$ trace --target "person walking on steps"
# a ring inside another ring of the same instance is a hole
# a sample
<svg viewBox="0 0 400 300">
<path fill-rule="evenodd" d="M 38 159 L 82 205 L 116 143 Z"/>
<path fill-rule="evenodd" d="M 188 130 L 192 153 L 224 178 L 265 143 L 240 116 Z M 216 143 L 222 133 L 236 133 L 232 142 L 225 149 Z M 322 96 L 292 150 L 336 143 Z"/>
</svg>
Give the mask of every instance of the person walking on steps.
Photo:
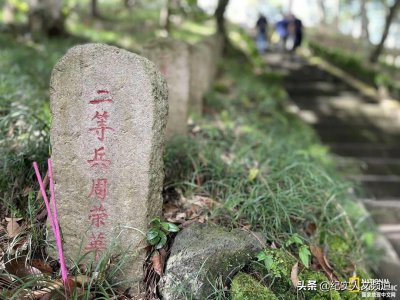
<svg viewBox="0 0 400 300">
<path fill-rule="evenodd" d="M 301 45 L 303 37 L 303 28 L 302 21 L 292 14 L 290 14 L 288 18 L 288 48 L 286 48 L 290 51 L 291 55 L 291 58 L 294 58 L 296 50 Z"/>
<path fill-rule="evenodd" d="M 276 32 L 278 33 L 279 39 L 279 45 L 280 51 L 285 52 L 287 48 L 288 30 L 288 19 L 286 15 L 283 15 L 282 19 L 278 21 L 275 25 Z"/>
<path fill-rule="evenodd" d="M 267 47 L 268 49 L 267 32 L 268 26 L 268 22 L 265 16 L 261 14 L 260 14 L 256 24 L 257 32 L 256 41 L 256 45 L 258 50 L 260 54 L 265 54 Z"/>
</svg>

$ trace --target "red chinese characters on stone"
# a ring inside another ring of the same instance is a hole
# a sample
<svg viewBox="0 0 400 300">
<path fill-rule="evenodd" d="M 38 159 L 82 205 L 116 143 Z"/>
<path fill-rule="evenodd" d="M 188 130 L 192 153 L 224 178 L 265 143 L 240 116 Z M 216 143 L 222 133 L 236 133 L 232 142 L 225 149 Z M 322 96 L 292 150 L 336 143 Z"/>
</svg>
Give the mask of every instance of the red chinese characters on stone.
<svg viewBox="0 0 400 300">
<path fill-rule="evenodd" d="M 103 201 L 107 199 L 108 195 L 108 178 L 97 178 L 92 180 L 92 186 L 88 197 L 93 197 L 100 201 L 99 205 L 93 205 L 89 212 L 88 219 L 93 227 L 100 228 L 106 225 L 106 222 L 109 216 L 106 209 L 103 205 Z M 94 133 L 95 133 L 98 140 L 103 143 L 106 137 L 106 133 L 116 131 L 108 124 L 110 115 L 108 111 L 97 109 L 101 104 L 112 103 L 114 102 L 108 90 L 104 89 L 100 89 L 96 91 L 97 95 L 94 99 L 89 101 L 89 104 L 96 105 L 96 109 L 91 117 L 91 121 L 95 121 L 97 125 L 87 130 Z M 85 250 L 95 252 L 95 259 L 98 260 L 103 250 L 106 250 L 106 236 L 104 232 L 96 233 L 92 232 Z M 87 161 L 91 168 L 99 168 L 106 172 L 111 164 L 111 160 L 107 159 L 105 146 L 98 148 L 94 148 L 93 157 Z"/>
<path fill-rule="evenodd" d="M 92 233 L 89 239 L 89 243 L 88 244 L 85 248 L 85 250 L 90 251 L 94 251 L 95 253 L 95 259 L 98 260 L 101 254 L 101 252 L 105 250 L 106 248 L 105 238 L 105 234 L 103 233 L 96 234 Z"/>
<path fill-rule="evenodd" d="M 97 126 L 99 127 L 94 128 L 90 128 L 89 131 L 95 131 L 98 139 L 101 141 L 104 141 L 105 134 L 106 130 L 114 131 L 115 130 L 111 127 L 107 126 L 107 120 L 109 117 L 109 115 L 107 111 L 102 112 L 104 113 L 99 113 L 97 110 L 96 113 L 92 120 L 95 120 L 96 118 Z"/>
<path fill-rule="evenodd" d="M 95 149 L 93 159 L 87 161 L 91 166 L 92 168 L 100 166 L 103 169 L 108 169 L 111 163 L 111 160 L 105 159 L 105 149 L 104 147 L 100 147 L 102 148 Z"/>
<path fill-rule="evenodd" d="M 92 180 L 92 184 L 91 193 L 90 191 L 89 197 L 95 196 L 98 200 L 105 200 L 107 196 L 108 188 L 108 179 L 104 178 L 99 178 L 101 179 L 94 179 Z"/>
<path fill-rule="evenodd" d="M 99 205 L 101 206 L 94 206 L 90 211 L 89 220 L 90 220 L 92 225 L 98 228 L 99 227 L 105 225 L 105 221 L 108 217 L 108 214 L 106 213 L 106 209 L 104 208 L 102 204 Z"/>
<path fill-rule="evenodd" d="M 109 96 L 109 91 L 107 90 L 97 90 L 97 94 L 100 95 L 99 97 L 94 99 L 88 102 L 91 104 L 109 103 L 113 103 L 113 101 Z"/>
</svg>

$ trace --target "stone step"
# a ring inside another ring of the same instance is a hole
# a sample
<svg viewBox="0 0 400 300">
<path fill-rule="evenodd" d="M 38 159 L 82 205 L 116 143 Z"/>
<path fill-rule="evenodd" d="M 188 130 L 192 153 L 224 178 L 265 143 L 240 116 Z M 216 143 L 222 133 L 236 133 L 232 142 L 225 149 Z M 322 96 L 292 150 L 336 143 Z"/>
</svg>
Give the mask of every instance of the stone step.
<svg viewBox="0 0 400 300">
<path fill-rule="evenodd" d="M 332 76 L 320 74 L 299 73 L 295 73 L 297 74 L 291 74 L 287 77 L 285 81 L 288 82 L 295 82 L 300 84 L 305 83 L 326 82 L 334 84 L 340 84 L 344 82 Z"/>
<path fill-rule="evenodd" d="M 386 134 L 381 129 L 376 127 L 364 125 L 364 126 L 359 125 L 337 124 L 334 126 L 330 126 L 323 124 L 318 123 L 313 125 L 313 127 L 317 132 L 320 136 L 335 134 L 335 135 L 346 134 L 362 135 L 367 136 L 371 136 L 375 135 L 380 137 Z M 387 135 L 393 139 L 398 136 Z"/>
<path fill-rule="evenodd" d="M 387 143 L 392 140 L 388 140 L 388 137 L 372 132 L 355 132 L 347 131 L 349 132 L 344 131 L 324 130 L 318 130 L 317 132 L 320 137 L 321 141 L 328 144 L 335 143 L 372 143 L 370 142 L 377 143 Z"/>
<path fill-rule="evenodd" d="M 307 96 L 312 95 L 321 97 L 322 96 L 337 96 L 354 92 L 354 91 L 350 90 L 346 85 L 342 84 L 338 84 L 338 85 L 330 83 L 322 82 L 311 82 L 313 83 L 295 84 L 285 84 L 284 86 L 287 91 L 291 97 L 302 96 Z"/>
<path fill-rule="evenodd" d="M 284 81 L 284 86 L 287 90 L 302 91 L 306 93 L 307 93 L 311 90 L 312 91 L 329 91 L 348 90 L 356 92 L 352 87 L 347 84 L 343 82 L 337 84 L 333 84 L 329 82 L 323 81 L 318 81 L 314 83 L 311 83 L 299 84 L 296 82 L 288 81 Z"/>
<path fill-rule="evenodd" d="M 375 158 L 362 157 L 358 158 L 350 157 L 337 156 L 337 167 L 342 173 L 346 174 L 350 177 L 354 176 L 358 176 L 361 174 L 369 176 L 388 176 L 393 175 L 400 176 L 400 164 L 396 164 L 399 159 L 389 159 L 390 161 L 394 161 L 394 164 L 387 163 L 369 163 L 366 161 L 375 160 L 377 159 Z"/>
<path fill-rule="evenodd" d="M 399 299 L 399 295 L 400 273 L 400 261 L 398 260 L 394 260 L 389 258 L 383 257 L 379 263 L 377 273 L 378 271 L 378 277 L 380 277 L 376 279 L 381 279 L 388 280 L 393 285 L 397 285 L 397 287 L 396 298 L 390 298 L 393 299 Z"/>
<path fill-rule="evenodd" d="M 400 145 L 385 145 L 370 143 L 346 143 L 348 144 L 340 143 L 332 143 L 328 145 L 332 152 L 338 155 L 349 157 L 369 157 L 392 158 L 400 158 Z"/>
<path fill-rule="evenodd" d="M 377 200 L 373 199 L 362 199 L 362 201 L 366 207 L 369 211 L 372 217 L 377 224 L 386 224 L 393 225 L 400 224 L 400 199 L 381 199 Z"/>
<path fill-rule="evenodd" d="M 400 224 L 382 224 L 378 226 L 380 232 L 384 234 L 385 238 L 389 241 L 393 249 L 396 253 L 399 258 L 400 256 Z M 398 277 L 398 280 L 400 280 L 400 277 Z M 400 273 L 400 268 L 399 271 Z"/>
<path fill-rule="evenodd" d="M 366 183 L 371 182 L 387 182 L 400 183 L 400 176 L 391 174 L 379 175 L 365 174 L 363 174 L 359 175 L 351 175 L 346 177 L 355 181 Z"/>
<path fill-rule="evenodd" d="M 362 118 L 355 118 L 353 117 L 349 118 L 349 117 L 331 114 L 329 115 L 327 114 L 316 123 L 315 122 L 314 126 L 318 126 L 322 128 L 333 128 L 345 126 L 366 127 L 373 127 L 373 125 L 366 123 L 366 120 Z"/>
<path fill-rule="evenodd" d="M 363 187 L 364 191 L 367 195 L 370 195 L 378 199 L 385 198 L 396 198 L 400 199 L 400 182 L 398 181 L 393 181 L 377 180 L 375 181 L 364 181 L 360 182 L 361 186 Z"/>
<path fill-rule="evenodd" d="M 387 159 L 382 158 L 381 157 L 380 162 L 377 162 L 378 159 L 374 158 L 367 158 L 363 157 L 365 158 L 358 158 L 361 162 L 360 169 L 364 174 L 385 175 L 389 174 L 396 175 L 400 175 L 400 159 L 393 159 L 395 158 Z"/>
<path fill-rule="evenodd" d="M 394 233 L 390 233 L 386 234 L 386 236 L 389 241 L 392 245 L 398 255 L 400 256 L 400 231 Z"/>
<path fill-rule="evenodd" d="M 287 91 L 290 97 L 300 108 L 314 108 L 317 112 L 321 111 L 321 108 L 324 108 L 324 115 L 334 117 L 340 116 L 344 123 L 353 123 L 353 118 L 359 118 L 364 124 L 367 122 L 366 118 L 370 118 L 375 122 L 379 105 L 376 101 L 361 97 L 359 94 L 346 90 L 334 92 L 319 92 L 315 90 L 310 91 L 307 93 L 301 93 L 296 91 L 288 90 Z M 374 112 L 375 114 L 370 117 Z M 387 120 L 387 117 L 383 118 Z"/>
<path fill-rule="evenodd" d="M 382 224 L 378 226 L 378 227 L 380 231 L 381 232 L 386 235 L 387 234 L 399 233 L 400 231 L 400 224 Z"/>
</svg>

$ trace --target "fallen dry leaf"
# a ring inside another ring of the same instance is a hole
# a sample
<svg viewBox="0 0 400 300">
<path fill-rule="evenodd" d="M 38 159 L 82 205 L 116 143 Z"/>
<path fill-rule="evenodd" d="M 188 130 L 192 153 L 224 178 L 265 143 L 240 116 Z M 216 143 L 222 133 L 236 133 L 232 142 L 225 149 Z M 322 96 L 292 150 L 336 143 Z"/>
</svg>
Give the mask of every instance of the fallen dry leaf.
<svg viewBox="0 0 400 300">
<path fill-rule="evenodd" d="M 306 227 L 306 231 L 309 236 L 315 235 L 314 234 L 317 228 L 317 225 L 314 223 L 308 223 Z"/>
<path fill-rule="evenodd" d="M 38 259 L 33 259 L 31 262 L 31 266 L 36 268 L 42 272 L 43 273 L 50 273 L 50 275 L 53 271 L 53 268 L 42 260 Z"/>
<path fill-rule="evenodd" d="M 333 268 L 327 263 L 327 259 L 324 254 L 322 249 L 314 245 L 310 245 L 310 248 L 311 252 L 313 255 L 317 260 L 320 265 L 325 272 L 328 277 L 331 281 L 339 281 L 337 277 L 335 276 L 333 272 Z"/>
<path fill-rule="evenodd" d="M 22 219 L 12 218 L 6 218 L 7 223 L 8 221 L 7 228 L 7 233 L 9 238 L 12 238 L 18 235 L 21 231 L 21 226 L 16 222 Z"/>
<path fill-rule="evenodd" d="M 296 262 L 293 266 L 291 272 L 291 280 L 294 287 L 295 288 L 297 288 L 299 280 L 298 275 L 298 262 Z"/>
<path fill-rule="evenodd" d="M 155 271 L 158 275 L 162 276 L 163 272 L 163 268 L 164 262 L 162 261 L 162 257 L 160 253 L 156 252 L 155 253 L 151 258 L 151 262 L 152 260 L 153 267 Z"/>
<path fill-rule="evenodd" d="M 20 257 L 21 258 L 14 259 L 8 260 L 10 261 L 5 262 L 5 269 L 11 274 L 16 276 L 21 279 L 28 277 L 38 277 L 42 276 L 42 272 L 38 269 L 27 264 L 24 258 Z"/>
</svg>

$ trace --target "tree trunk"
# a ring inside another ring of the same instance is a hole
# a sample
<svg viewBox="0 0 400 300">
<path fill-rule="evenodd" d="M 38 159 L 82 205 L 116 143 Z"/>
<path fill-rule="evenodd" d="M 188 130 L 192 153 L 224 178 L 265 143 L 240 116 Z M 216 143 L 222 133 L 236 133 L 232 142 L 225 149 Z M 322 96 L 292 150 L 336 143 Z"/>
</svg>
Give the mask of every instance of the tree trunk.
<svg viewBox="0 0 400 300">
<path fill-rule="evenodd" d="M 97 1 L 98 0 L 91 0 L 90 5 L 90 13 L 93 18 L 97 18 L 99 16 L 97 6 L 98 8 Z"/>
<path fill-rule="evenodd" d="M 363 49 L 365 54 L 367 54 L 369 50 L 368 48 L 369 48 L 370 39 L 368 25 L 369 27 L 369 20 L 368 18 L 366 4 L 367 6 L 367 0 L 360 0 L 360 6 L 361 26 L 361 34 L 360 38 L 364 49 Z"/>
<path fill-rule="evenodd" d="M 134 6 L 135 2 L 134 0 L 124 0 L 124 4 L 125 8 L 130 9 Z"/>
<path fill-rule="evenodd" d="M 373 51 L 370 56 L 370 62 L 374 63 L 377 62 L 384 48 L 384 44 L 388 35 L 392 22 L 395 17 L 396 13 L 400 6 L 400 0 L 395 0 L 395 1 L 391 7 L 389 8 L 388 13 L 385 19 L 385 24 L 381 39 L 379 43 Z"/>
<path fill-rule="evenodd" d="M 229 0 L 218 0 L 218 5 L 215 11 L 214 15 L 216 19 L 217 31 L 223 40 L 223 51 L 226 52 L 231 45 L 226 31 L 224 15 L 227 7 L 229 3 Z"/>
<path fill-rule="evenodd" d="M 319 0 L 317 1 L 318 7 L 319 17 L 319 21 L 321 25 L 326 26 L 327 24 L 327 20 L 325 4 L 324 1 L 326 0 Z"/>
<path fill-rule="evenodd" d="M 360 0 L 360 6 L 361 24 L 361 38 L 366 40 L 369 41 L 369 31 L 368 27 L 369 25 L 369 21 L 367 13 L 366 4 L 367 6 L 367 0 Z"/>
<path fill-rule="evenodd" d="M 64 17 L 62 13 L 62 0 L 30 0 L 29 5 L 29 11 L 28 15 L 29 21 L 29 28 L 32 35 L 34 39 L 38 39 L 41 35 L 50 36 L 57 36 L 61 35 L 65 33 L 64 22 Z"/>
<path fill-rule="evenodd" d="M 336 1 L 335 5 L 334 20 L 333 19 L 335 29 L 339 32 L 340 21 L 341 5 L 341 0 L 334 0 Z"/>
<path fill-rule="evenodd" d="M 169 32 L 170 28 L 170 22 L 171 4 L 171 0 L 164 0 L 164 4 L 160 12 L 160 24 L 161 28 L 165 30 L 167 32 Z"/>
</svg>

